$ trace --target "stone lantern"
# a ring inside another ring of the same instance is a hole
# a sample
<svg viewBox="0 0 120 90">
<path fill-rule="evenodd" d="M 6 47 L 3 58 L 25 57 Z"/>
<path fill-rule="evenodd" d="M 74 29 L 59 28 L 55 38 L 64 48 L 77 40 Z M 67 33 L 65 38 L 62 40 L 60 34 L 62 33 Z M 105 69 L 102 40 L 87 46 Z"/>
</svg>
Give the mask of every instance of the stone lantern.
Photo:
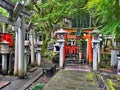
<svg viewBox="0 0 120 90">
<path fill-rule="evenodd" d="M 92 36 L 92 41 L 93 55 L 93 71 L 97 71 L 97 64 L 100 59 L 100 49 L 99 51 L 100 47 L 100 43 L 99 34 L 98 35 L 99 31 L 96 29 L 91 32 Z"/>
<path fill-rule="evenodd" d="M 63 62 L 64 56 L 63 58 L 64 54 L 64 50 L 62 49 L 64 49 L 65 35 L 67 32 L 61 28 L 61 29 L 55 32 L 55 35 L 59 44 L 60 50 L 59 54 L 60 52 L 59 60 L 59 67 L 62 68 L 63 68 L 63 66 L 64 60 Z"/>
<path fill-rule="evenodd" d="M 27 65 L 29 61 L 29 52 L 30 54 L 29 50 L 30 46 L 30 41 L 29 40 L 25 40 L 24 46 L 25 44 L 24 53 L 24 60 L 25 58 L 24 62 L 25 68 L 24 67 L 26 73 L 27 71 Z"/>
<path fill-rule="evenodd" d="M 9 54 L 9 42 L 5 41 L 1 42 L 0 41 L 0 45 L 1 49 L 0 52 L 2 55 L 2 74 L 5 75 L 7 74 L 7 54 Z"/>
<path fill-rule="evenodd" d="M 43 41 L 37 41 L 36 44 L 36 55 L 37 61 L 37 65 L 40 66 L 41 60 L 41 52 L 42 48 L 41 50 L 43 43 Z"/>
</svg>

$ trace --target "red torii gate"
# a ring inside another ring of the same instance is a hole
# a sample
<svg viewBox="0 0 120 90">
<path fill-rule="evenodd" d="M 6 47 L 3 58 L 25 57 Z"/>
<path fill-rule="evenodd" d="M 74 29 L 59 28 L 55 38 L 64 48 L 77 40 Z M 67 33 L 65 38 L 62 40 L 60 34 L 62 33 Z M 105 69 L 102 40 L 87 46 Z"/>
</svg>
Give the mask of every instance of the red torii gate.
<svg viewBox="0 0 120 90">
<path fill-rule="evenodd" d="M 88 44 L 88 57 L 89 63 L 92 63 L 93 59 L 93 55 L 92 42 L 92 37 L 90 33 L 92 30 L 93 29 L 85 29 L 81 31 L 87 34 L 84 36 L 78 36 L 74 35 L 66 34 L 65 40 L 68 39 L 88 39 L 87 46 Z M 75 29 L 69 29 L 63 28 L 66 32 L 70 33 L 73 32 L 77 32 L 77 30 Z M 64 61 L 65 59 L 65 47 L 64 49 Z"/>
</svg>

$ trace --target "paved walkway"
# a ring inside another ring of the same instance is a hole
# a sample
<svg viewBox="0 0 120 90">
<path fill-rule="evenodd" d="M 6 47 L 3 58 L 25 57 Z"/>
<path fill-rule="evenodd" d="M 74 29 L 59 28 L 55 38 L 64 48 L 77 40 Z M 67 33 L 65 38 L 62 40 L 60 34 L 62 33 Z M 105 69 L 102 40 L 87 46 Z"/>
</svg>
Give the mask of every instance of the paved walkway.
<svg viewBox="0 0 120 90">
<path fill-rule="evenodd" d="M 43 90 L 100 90 L 99 87 L 97 79 L 96 78 L 96 74 L 98 78 L 102 78 L 100 79 L 105 83 L 100 85 L 104 85 L 100 87 L 107 87 L 104 89 L 100 89 L 103 90 L 120 90 L 120 75 L 116 75 L 118 74 L 115 72 L 108 72 L 100 71 L 100 73 L 97 73 L 91 72 L 91 68 L 90 67 L 86 65 L 82 66 L 72 65 L 70 65 L 66 67 L 66 68 L 59 71 L 58 72 L 44 87 Z M 8 82 L 10 82 L 11 83 L 3 88 L 0 87 L 0 90 L 24 90 L 29 84 L 40 76 L 42 72 L 40 67 L 38 67 L 34 72 L 30 71 L 27 74 L 27 78 L 23 79 L 18 79 L 18 77 L 12 76 L 4 76 L 0 75 L 0 82 L 1 82 L 5 84 Z"/>
<path fill-rule="evenodd" d="M 0 75 L 0 80 L 3 81 L 10 81 L 10 84 L 6 86 L 5 87 L 0 89 L 1 90 L 23 90 L 31 84 L 31 82 L 32 82 L 38 78 L 42 73 L 42 71 L 40 67 L 39 67 L 33 72 L 29 72 L 27 73 L 27 77 L 24 79 L 19 79 L 18 77 L 12 76 L 4 76 Z"/>
<path fill-rule="evenodd" d="M 99 90 L 99 88 L 96 78 L 95 74 L 93 72 L 89 72 L 77 70 L 73 69 L 75 70 L 62 69 L 64 70 L 60 70 L 48 83 L 48 84 L 45 85 L 43 89 L 44 90 Z"/>
</svg>

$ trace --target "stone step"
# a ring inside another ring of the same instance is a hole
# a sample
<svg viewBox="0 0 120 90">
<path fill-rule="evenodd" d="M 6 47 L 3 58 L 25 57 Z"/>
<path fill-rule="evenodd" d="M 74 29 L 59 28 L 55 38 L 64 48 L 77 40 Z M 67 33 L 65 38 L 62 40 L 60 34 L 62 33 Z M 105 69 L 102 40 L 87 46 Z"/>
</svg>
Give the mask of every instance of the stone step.
<svg viewBox="0 0 120 90">
<path fill-rule="evenodd" d="M 72 64 L 70 63 L 77 64 L 81 64 L 81 61 L 77 60 L 68 60 L 67 59 L 66 64 Z"/>
</svg>

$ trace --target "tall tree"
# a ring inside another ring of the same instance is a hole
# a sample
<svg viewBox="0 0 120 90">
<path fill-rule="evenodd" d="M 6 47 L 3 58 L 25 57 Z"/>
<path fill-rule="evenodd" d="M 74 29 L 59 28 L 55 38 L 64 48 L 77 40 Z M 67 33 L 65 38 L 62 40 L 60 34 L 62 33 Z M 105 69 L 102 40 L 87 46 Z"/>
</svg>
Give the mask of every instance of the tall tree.
<svg viewBox="0 0 120 90">
<path fill-rule="evenodd" d="M 61 26 L 60 21 L 61 21 L 63 17 L 70 17 L 74 14 L 79 10 L 86 4 L 87 0 L 43 0 L 39 1 L 35 0 L 32 0 L 31 4 L 30 4 L 27 6 L 25 6 L 29 8 L 27 9 L 32 9 L 30 10 L 34 12 L 33 13 L 32 18 L 31 18 L 34 23 L 38 23 L 38 29 L 42 30 L 46 35 L 46 37 L 44 41 L 44 45 L 43 47 L 45 48 L 47 44 L 48 40 L 50 40 L 51 36 L 52 35 L 50 35 L 52 31 L 53 33 L 54 28 L 53 30 L 53 25 L 57 24 L 57 25 Z M 33 8 L 30 8 L 31 7 Z"/>
<path fill-rule="evenodd" d="M 117 39 L 118 38 L 120 37 L 119 31 L 120 33 L 120 0 L 89 0 L 89 1 L 86 6 L 87 10 L 91 12 L 91 16 L 94 18 L 96 23 L 99 22 L 101 22 L 99 23 L 103 26 L 102 27 L 101 31 L 105 33 L 103 34 L 112 34 L 116 35 Z"/>
</svg>

